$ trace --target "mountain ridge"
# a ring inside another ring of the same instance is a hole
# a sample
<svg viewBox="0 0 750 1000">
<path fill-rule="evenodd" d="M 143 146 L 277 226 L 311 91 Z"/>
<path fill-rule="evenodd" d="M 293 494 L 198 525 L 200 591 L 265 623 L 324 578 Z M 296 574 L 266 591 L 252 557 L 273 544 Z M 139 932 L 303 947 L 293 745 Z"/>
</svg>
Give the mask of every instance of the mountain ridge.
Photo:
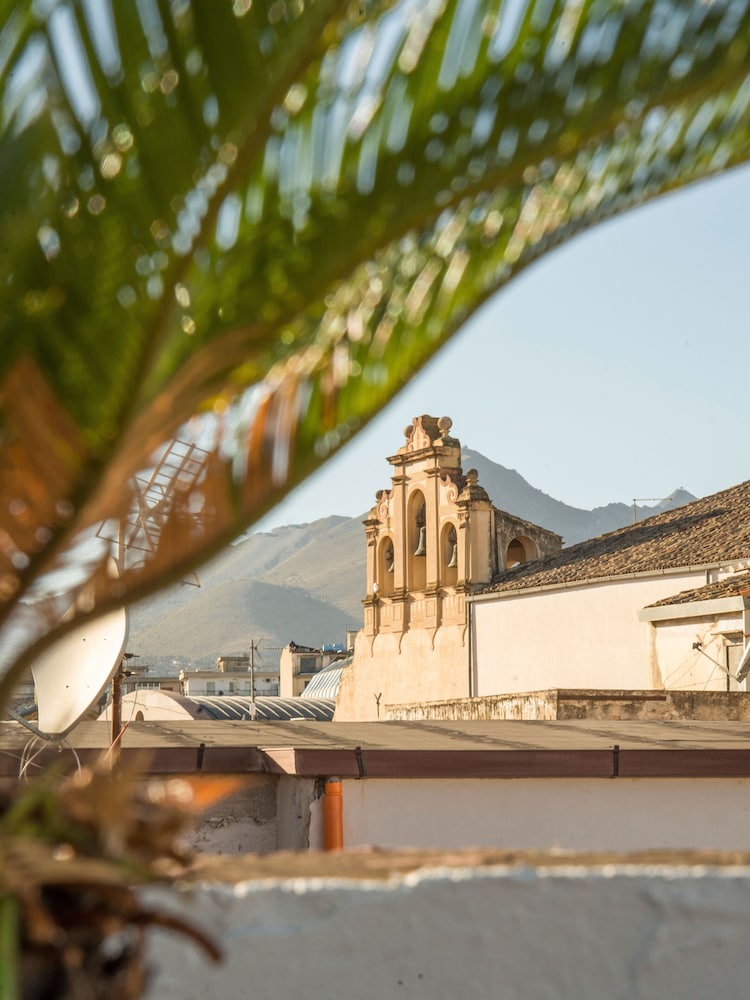
<svg viewBox="0 0 750 1000">
<path fill-rule="evenodd" d="M 568 505 L 531 486 L 517 470 L 505 467 L 468 448 L 462 448 L 462 465 L 464 469 L 476 468 L 479 474 L 479 481 L 489 494 L 495 506 L 563 535 L 565 546 L 614 530 L 632 522 L 634 513 L 632 505 L 615 502 L 589 510 Z M 638 520 L 697 499 L 681 487 L 653 506 L 635 506 Z"/>
</svg>

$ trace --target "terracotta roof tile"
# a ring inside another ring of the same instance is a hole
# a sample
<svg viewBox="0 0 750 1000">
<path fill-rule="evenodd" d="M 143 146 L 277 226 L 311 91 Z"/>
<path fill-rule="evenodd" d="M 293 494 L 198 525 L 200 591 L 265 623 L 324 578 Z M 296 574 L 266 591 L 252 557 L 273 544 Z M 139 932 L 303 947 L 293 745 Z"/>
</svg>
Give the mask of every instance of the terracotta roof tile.
<svg viewBox="0 0 750 1000">
<path fill-rule="evenodd" d="M 665 606 L 711 600 L 720 598 L 737 596 L 750 597 L 750 572 L 744 572 L 704 586 L 684 591 L 672 596 L 653 603 L 649 607 Z"/>
<path fill-rule="evenodd" d="M 532 588 L 693 566 L 716 565 L 750 559 L 750 480 L 736 486 L 564 549 L 559 555 L 527 563 L 498 575 L 481 593 L 518 591 Z"/>
</svg>

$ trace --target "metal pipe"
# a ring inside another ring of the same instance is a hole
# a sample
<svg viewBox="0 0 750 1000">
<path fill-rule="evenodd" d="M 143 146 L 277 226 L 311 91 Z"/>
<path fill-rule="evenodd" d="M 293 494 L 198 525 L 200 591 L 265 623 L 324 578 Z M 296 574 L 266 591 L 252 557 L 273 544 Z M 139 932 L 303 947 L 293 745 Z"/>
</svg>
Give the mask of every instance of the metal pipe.
<svg viewBox="0 0 750 1000">
<path fill-rule="evenodd" d="M 325 791 L 322 799 L 323 817 L 323 847 L 325 851 L 343 850 L 343 817 L 342 784 L 340 778 L 336 777 L 326 778 Z"/>
<path fill-rule="evenodd" d="M 122 689 L 123 673 L 123 666 L 122 661 L 118 666 L 112 678 L 112 745 L 114 746 L 120 734 L 121 728 Z"/>
<path fill-rule="evenodd" d="M 472 603 L 465 600 L 464 597 L 467 620 L 467 646 L 469 670 L 468 683 L 468 694 L 471 699 L 475 694 L 474 674 L 475 675 L 473 659 L 474 655 L 474 645 L 472 639 Z"/>
</svg>

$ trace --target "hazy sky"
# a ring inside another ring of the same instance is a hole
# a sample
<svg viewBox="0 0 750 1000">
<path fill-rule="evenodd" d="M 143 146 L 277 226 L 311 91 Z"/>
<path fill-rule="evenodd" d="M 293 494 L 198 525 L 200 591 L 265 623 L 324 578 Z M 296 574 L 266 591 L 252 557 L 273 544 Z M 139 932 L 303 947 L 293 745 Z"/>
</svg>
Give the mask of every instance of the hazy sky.
<svg viewBox="0 0 750 1000">
<path fill-rule="evenodd" d="M 699 497 L 750 478 L 746 401 L 750 361 L 749 312 L 750 296 L 750 167 L 744 167 L 721 178 L 699 184 L 595 228 L 545 257 L 489 302 L 366 430 L 257 527 L 308 521 L 327 514 L 359 515 L 373 505 L 375 490 L 390 486 L 390 467 L 384 459 L 403 444 L 403 428 L 417 414 L 449 415 L 461 443 L 520 473 L 533 485 L 567 504 L 588 508 L 614 501 L 664 497 L 681 485 Z"/>
</svg>

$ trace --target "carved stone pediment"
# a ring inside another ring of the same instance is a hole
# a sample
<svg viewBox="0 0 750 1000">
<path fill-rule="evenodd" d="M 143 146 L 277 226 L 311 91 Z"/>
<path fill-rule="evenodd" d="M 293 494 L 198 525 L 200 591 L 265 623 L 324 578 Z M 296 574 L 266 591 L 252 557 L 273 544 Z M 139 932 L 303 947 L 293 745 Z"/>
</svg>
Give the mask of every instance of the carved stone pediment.
<svg viewBox="0 0 750 1000">
<path fill-rule="evenodd" d="M 404 448 L 404 452 L 413 452 L 422 450 L 428 448 L 433 444 L 432 439 L 423 427 L 415 421 L 415 424 L 411 430 L 408 441 Z M 421 419 L 417 417 L 417 422 Z"/>
</svg>

